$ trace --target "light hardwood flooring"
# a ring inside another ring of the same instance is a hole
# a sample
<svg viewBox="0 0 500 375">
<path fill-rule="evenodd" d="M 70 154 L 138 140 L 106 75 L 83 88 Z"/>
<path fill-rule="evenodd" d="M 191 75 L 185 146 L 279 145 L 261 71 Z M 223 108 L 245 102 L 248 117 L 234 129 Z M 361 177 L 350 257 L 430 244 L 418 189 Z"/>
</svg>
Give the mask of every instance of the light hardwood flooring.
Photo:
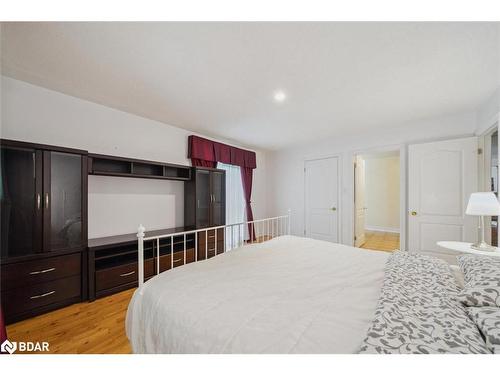
<svg viewBox="0 0 500 375">
<path fill-rule="evenodd" d="M 380 232 L 370 231 L 366 231 L 365 234 L 366 242 L 360 247 L 366 249 L 377 250 L 381 251 L 392 252 L 399 248 L 399 233 Z"/>
<path fill-rule="evenodd" d="M 91 302 L 79 303 L 39 316 L 7 326 L 8 339 L 16 341 L 48 341 L 50 353 L 66 354 L 70 353 L 77 354 L 83 353 L 90 354 L 116 354 L 131 353 L 131 349 L 125 333 L 125 317 L 129 302 L 135 289 L 131 289 Z"/>
</svg>

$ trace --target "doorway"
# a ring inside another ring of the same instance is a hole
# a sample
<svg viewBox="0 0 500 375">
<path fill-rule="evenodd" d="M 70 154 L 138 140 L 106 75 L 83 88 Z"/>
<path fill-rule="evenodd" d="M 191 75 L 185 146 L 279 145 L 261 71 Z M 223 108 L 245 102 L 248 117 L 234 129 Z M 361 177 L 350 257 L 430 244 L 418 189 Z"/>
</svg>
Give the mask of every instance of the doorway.
<svg viewBox="0 0 500 375">
<path fill-rule="evenodd" d="M 484 176 L 484 181 L 480 181 L 483 191 L 491 191 L 498 197 L 499 170 L 498 163 L 499 150 L 498 149 L 498 123 L 495 123 L 493 127 L 482 136 L 482 139 L 484 151 L 484 157 L 482 163 L 480 161 L 480 174 Z M 485 218 L 485 225 L 488 229 L 485 234 L 486 242 L 494 246 L 498 246 L 498 217 L 496 216 Z"/>
<path fill-rule="evenodd" d="M 308 237 L 331 242 L 339 242 L 339 157 L 329 157 L 320 159 L 310 160 L 306 160 L 304 165 L 305 183 L 305 228 L 304 235 Z"/>
<path fill-rule="evenodd" d="M 498 197 L 498 179 L 499 173 L 498 164 L 498 132 L 496 129 L 491 136 L 490 141 L 490 180 L 489 189 Z M 498 246 L 498 216 L 492 216 L 491 219 L 491 246 Z"/>
<path fill-rule="evenodd" d="M 355 247 L 381 251 L 392 252 L 400 248 L 400 153 L 398 149 L 389 151 L 377 151 L 364 153 L 356 155 L 354 165 L 354 241 Z"/>
</svg>

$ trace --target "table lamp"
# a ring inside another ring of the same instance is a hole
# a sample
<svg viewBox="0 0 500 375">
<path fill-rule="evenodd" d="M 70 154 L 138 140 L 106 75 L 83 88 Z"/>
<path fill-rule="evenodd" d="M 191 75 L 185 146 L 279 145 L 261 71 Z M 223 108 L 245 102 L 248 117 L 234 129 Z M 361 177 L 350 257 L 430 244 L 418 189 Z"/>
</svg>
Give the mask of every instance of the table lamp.
<svg viewBox="0 0 500 375">
<path fill-rule="evenodd" d="M 471 248 L 483 251 L 492 251 L 496 248 L 485 242 L 485 231 L 484 216 L 496 216 L 500 215 L 500 204 L 494 193 L 490 192 L 480 192 L 476 193 L 471 193 L 466 210 L 466 215 L 479 216 L 480 220 L 479 219 L 480 238 L 479 242 L 471 245 Z"/>
</svg>

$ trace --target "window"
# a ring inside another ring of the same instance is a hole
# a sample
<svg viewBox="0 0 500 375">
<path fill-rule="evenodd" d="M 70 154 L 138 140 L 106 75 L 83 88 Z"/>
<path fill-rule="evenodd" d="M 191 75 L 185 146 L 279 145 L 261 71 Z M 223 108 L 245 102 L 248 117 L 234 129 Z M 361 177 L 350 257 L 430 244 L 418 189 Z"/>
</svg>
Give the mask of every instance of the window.
<svg viewBox="0 0 500 375">
<path fill-rule="evenodd" d="M 226 224 L 232 224 L 241 223 L 246 221 L 245 202 L 241 175 L 241 171 L 239 166 L 230 165 L 222 163 L 218 163 L 216 167 L 226 171 Z M 236 247 L 242 240 L 248 236 L 248 230 L 245 226 L 241 227 L 228 228 L 226 231 L 226 250 Z"/>
</svg>

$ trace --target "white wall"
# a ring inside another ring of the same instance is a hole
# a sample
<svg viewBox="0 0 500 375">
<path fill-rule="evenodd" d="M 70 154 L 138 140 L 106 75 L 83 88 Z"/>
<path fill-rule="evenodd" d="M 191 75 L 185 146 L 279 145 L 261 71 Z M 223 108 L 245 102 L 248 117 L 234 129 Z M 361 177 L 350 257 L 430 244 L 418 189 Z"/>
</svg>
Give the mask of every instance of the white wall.
<svg viewBox="0 0 500 375">
<path fill-rule="evenodd" d="M 98 153 L 190 165 L 187 156 L 187 138 L 192 132 L 83 100 L 7 77 L 2 76 L 1 101 L 2 107 L 0 136 L 3 138 L 84 149 L 92 153 Z M 102 179 L 91 177 L 89 181 L 89 190 L 93 195 L 104 191 L 119 194 L 156 194 L 161 190 L 173 197 L 171 210 L 178 213 L 183 201 L 183 189 L 180 182 L 110 178 Z M 257 156 L 257 168 L 254 172 L 254 178 L 252 199 L 255 219 L 267 215 L 266 204 L 266 153 L 255 149 Z M 111 226 L 89 232 L 89 238 L 127 231 L 130 225 L 124 226 Z M 104 208 L 96 204 L 91 200 L 89 204 L 89 221 L 98 220 Z M 127 210 L 128 217 L 120 217 L 122 223 L 133 223 L 134 227 L 146 219 L 138 216 L 131 210 Z M 176 219 L 176 225 L 182 224 L 181 214 Z M 97 228 L 91 224 L 89 228 Z"/>
<path fill-rule="evenodd" d="M 499 119 L 500 111 L 500 87 L 498 87 L 496 91 L 477 109 L 477 121 L 476 134 L 479 135 L 483 134 L 486 131 Z"/>
<path fill-rule="evenodd" d="M 131 233 L 137 230 L 138 222 L 150 230 L 183 226 L 184 215 L 183 194 L 184 182 L 147 179 L 113 177 L 105 176 L 96 176 L 90 175 L 88 189 L 88 205 L 89 215 L 88 226 L 89 238 L 97 238 L 112 235 Z M 132 212 L 134 220 L 130 220 Z"/>
<path fill-rule="evenodd" d="M 473 135 L 476 125 L 476 112 L 465 112 L 444 117 L 431 119 L 410 123 L 395 129 L 380 128 L 369 132 L 348 136 L 332 138 L 304 145 L 289 148 L 269 153 L 267 159 L 268 193 L 269 215 L 283 214 L 289 207 L 292 211 L 292 233 L 302 235 L 304 231 L 304 181 L 303 176 L 304 160 L 318 158 L 333 155 L 339 155 L 341 159 L 341 193 L 340 212 L 342 227 L 340 237 L 342 243 L 353 245 L 353 160 L 354 154 L 387 146 L 396 146 L 403 145 L 403 150 L 406 150 L 406 145 L 410 143 L 439 139 Z M 404 153 L 401 163 L 406 163 Z"/>
<path fill-rule="evenodd" d="M 365 207 L 367 207 L 365 221 L 365 229 L 370 230 L 377 230 L 399 232 L 400 222 L 400 169 L 399 156 L 392 156 L 376 157 L 364 157 L 365 163 Z"/>
</svg>

